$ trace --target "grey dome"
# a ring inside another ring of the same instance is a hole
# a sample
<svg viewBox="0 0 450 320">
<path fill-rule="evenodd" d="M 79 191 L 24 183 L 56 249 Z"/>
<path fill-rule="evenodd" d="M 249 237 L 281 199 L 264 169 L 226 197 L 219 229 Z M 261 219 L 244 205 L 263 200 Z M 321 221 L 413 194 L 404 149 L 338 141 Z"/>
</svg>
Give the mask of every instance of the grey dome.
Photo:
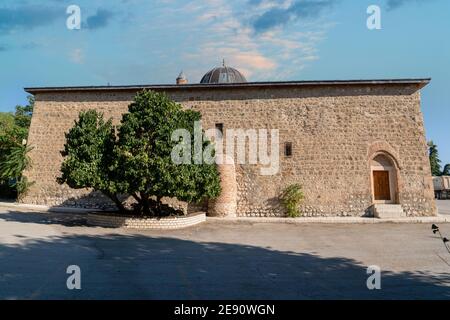
<svg viewBox="0 0 450 320">
<path fill-rule="evenodd" d="M 247 82 L 246 78 L 237 70 L 231 67 L 226 66 L 225 64 L 221 67 L 217 67 L 211 70 L 204 75 L 200 82 L 200 83 L 205 84 L 210 84 L 231 83 L 243 83 Z"/>
</svg>

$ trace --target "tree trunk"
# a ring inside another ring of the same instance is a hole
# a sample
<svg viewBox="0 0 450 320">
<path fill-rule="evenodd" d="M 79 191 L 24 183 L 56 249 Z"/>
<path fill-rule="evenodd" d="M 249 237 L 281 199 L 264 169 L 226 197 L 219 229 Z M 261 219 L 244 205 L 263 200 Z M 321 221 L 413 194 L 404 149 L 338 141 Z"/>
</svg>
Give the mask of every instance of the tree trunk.
<svg viewBox="0 0 450 320">
<path fill-rule="evenodd" d="M 132 196 L 137 202 L 140 202 L 141 200 L 141 198 L 135 193 L 133 193 Z"/>
<path fill-rule="evenodd" d="M 152 215 L 152 212 L 150 206 L 149 196 L 147 194 L 141 193 L 142 205 L 142 210 L 144 215 Z"/>
<path fill-rule="evenodd" d="M 134 212 L 138 215 L 142 213 L 142 207 L 143 203 L 142 202 L 142 198 L 141 198 L 135 193 L 133 193 L 132 196 L 136 201 L 136 205 L 134 207 Z"/>
<path fill-rule="evenodd" d="M 120 212 L 124 213 L 128 212 L 127 211 L 125 207 L 121 201 L 118 198 L 116 194 L 112 194 L 108 192 L 102 192 L 113 201 L 119 210 Z"/>
<path fill-rule="evenodd" d="M 151 213 L 148 199 L 146 198 L 145 197 L 143 204 L 143 214 L 146 215 L 151 215 Z"/>
<path fill-rule="evenodd" d="M 156 202 L 157 202 L 156 204 L 158 212 L 158 215 L 162 215 L 161 214 L 162 208 L 161 210 L 162 201 L 161 203 L 162 198 L 161 196 L 157 196 Z"/>
</svg>

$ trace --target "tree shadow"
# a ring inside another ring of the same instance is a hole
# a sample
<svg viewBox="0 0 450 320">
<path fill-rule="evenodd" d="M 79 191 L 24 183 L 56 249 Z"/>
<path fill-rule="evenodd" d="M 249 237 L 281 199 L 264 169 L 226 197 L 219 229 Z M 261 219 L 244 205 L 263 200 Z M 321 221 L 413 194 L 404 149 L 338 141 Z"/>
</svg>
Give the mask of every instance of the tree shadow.
<svg viewBox="0 0 450 320">
<path fill-rule="evenodd" d="M 101 192 L 92 190 L 87 191 L 83 190 L 77 190 L 77 196 L 72 196 L 66 199 L 58 206 L 54 206 L 55 208 L 60 207 L 78 208 L 82 209 L 103 210 L 114 211 L 118 209 L 114 202 L 103 194 Z M 127 200 L 127 199 L 131 197 L 125 196 L 119 196 L 119 199 L 123 201 Z"/>
<path fill-rule="evenodd" d="M 75 214 L 71 213 L 69 214 L 48 212 L 44 214 L 33 211 L 26 212 L 20 211 L 6 210 L 6 212 L 0 214 L 0 221 L 3 220 L 9 222 L 29 223 L 48 225 L 59 225 L 67 227 L 75 227 L 84 226 L 88 227 L 86 215 L 82 214 Z"/>
<path fill-rule="evenodd" d="M 131 235 L 108 234 L 104 235 L 68 235 L 29 240 L 18 237 L 13 243 L 0 243 L 0 299 L 7 299 L 251 299 L 444 299 L 450 299 L 450 275 L 424 272 L 398 272 L 382 271 L 382 290 L 367 290 L 367 267 L 357 261 L 341 257 L 325 257 L 314 254 L 276 251 L 268 248 L 235 244 L 207 242 L 196 242 L 174 238 Z M 69 291 L 66 286 L 67 275 L 66 270 L 69 265 L 77 265 L 81 268 L 82 290 Z"/>
</svg>

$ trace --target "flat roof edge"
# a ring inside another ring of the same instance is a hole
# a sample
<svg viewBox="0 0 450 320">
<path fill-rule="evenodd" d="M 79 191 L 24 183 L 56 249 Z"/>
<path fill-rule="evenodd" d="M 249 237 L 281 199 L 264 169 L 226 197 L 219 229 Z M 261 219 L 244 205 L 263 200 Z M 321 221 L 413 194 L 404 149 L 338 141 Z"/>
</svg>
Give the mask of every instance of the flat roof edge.
<svg viewBox="0 0 450 320">
<path fill-rule="evenodd" d="M 221 84 L 187 84 L 183 85 L 169 84 L 141 85 L 109 86 L 91 86 L 45 87 L 30 87 L 24 88 L 25 91 L 31 94 L 46 92 L 80 91 L 130 91 L 147 89 L 164 90 L 214 89 L 236 88 L 269 87 L 290 87 L 313 86 L 353 85 L 418 85 L 420 89 L 424 87 L 431 82 L 431 78 L 418 78 L 416 79 L 386 79 L 364 80 L 336 80 L 314 81 L 293 81 L 271 82 L 253 82 L 243 83 Z"/>
</svg>

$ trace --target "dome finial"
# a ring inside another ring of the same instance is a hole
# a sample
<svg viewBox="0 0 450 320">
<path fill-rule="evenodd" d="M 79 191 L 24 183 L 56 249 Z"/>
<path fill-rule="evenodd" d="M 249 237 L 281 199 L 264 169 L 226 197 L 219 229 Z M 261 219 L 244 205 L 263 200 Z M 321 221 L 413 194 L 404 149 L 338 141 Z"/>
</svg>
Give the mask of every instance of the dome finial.
<svg viewBox="0 0 450 320">
<path fill-rule="evenodd" d="M 187 78 L 183 71 L 182 70 L 176 80 L 176 83 L 179 85 L 183 84 L 187 84 L 188 82 Z"/>
<path fill-rule="evenodd" d="M 225 59 L 223 59 L 223 67 L 225 67 L 226 66 Z"/>
</svg>

